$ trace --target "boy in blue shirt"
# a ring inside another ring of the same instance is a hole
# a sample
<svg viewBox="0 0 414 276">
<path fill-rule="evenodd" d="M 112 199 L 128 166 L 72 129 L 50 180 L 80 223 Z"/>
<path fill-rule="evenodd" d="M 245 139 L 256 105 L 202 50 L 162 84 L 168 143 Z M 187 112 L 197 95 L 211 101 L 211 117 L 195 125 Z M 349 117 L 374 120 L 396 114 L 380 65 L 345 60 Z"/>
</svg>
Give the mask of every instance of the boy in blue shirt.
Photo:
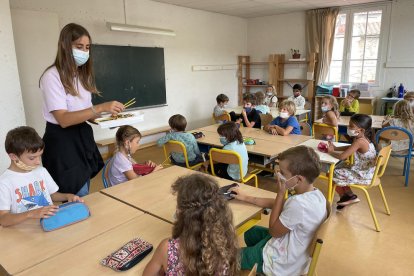
<svg viewBox="0 0 414 276">
<path fill-rule="evenodd" d="M 279 109 L 280 113 L 278 117 L 272 121 L 269 125 L 265 126 L 263 129 L 274 135 L 280 135 L 285 136 L 290 134 L 294 134 L 301 135 L 300 125 L 295 116 L 296 108 L 295 103 L 289 100 L 285 100 L 280 104 Z"/>
</svg>

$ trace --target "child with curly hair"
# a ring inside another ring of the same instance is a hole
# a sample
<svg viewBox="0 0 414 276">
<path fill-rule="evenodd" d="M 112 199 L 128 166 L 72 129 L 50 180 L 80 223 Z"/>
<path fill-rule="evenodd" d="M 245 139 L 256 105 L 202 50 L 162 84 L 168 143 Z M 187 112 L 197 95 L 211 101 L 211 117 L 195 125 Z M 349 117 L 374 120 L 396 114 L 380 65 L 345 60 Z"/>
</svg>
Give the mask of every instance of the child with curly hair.
<svg viewBox="0 0 414 276">
<path fill-rule="evenodd" d="M 152 258 L 145 269 L 142 275 L 236 275 L 239 269 L 238 260 L 238 244 L 233 223 L 232 213 L 224 197 L 220 196 L 218 183 L 213 178 L 206 175 L 196 173 L 181 177 L 172 185 L 173 193 L 177 195 L 177 201 L 176 220 L 173 227 L 172 237 L 161 241 Z"/>
</svg>

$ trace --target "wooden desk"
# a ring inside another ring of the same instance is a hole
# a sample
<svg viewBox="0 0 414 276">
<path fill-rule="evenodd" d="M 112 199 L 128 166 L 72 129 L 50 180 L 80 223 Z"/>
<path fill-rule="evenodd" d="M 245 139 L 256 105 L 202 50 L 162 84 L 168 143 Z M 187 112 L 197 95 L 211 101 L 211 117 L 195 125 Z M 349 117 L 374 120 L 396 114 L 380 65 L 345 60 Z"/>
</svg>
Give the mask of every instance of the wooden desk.
<svg viewBox="0 0 414 276">
<path fill-rule="evenodd" d="M 86 220 L 61 229 L 50 232 L 45 232 L 41 229 L 40 224 L 38 219 L 31 220 L 15 226 L 0 228 L 0 261 L 1 265 L 5 271 L 10 274 L 14 274 L 21 272 L 42 262 L 81 244 L 90 239 L 108 231 L 138 216 L 143 214 L 143 212 L 103 195 L 99 193 L 94 193 L 84 197 L 84 199 L 89 208 L 92 216 Z"/>
<path fill-rule="evenodd" d="M 382 127 L 382 122 L 384 121 L 385 117 L 386 116 L 378 115 L 369 115 L 372 119 L 372 128 L 377 129 L 381 129 Z M 348 126 L 351 116 L 340 116 L 338 123 L 339 126 Z M 321 123 L 322 123 L 322 119 L 319 119 L 314 122 Z"/>
<path fill-rule="evenodd" d="M 234 112 L 237 114 L 241 114 L 243 107 L 242 106 L 238 106 L 236 107 L 230 108 L 226 108 L 225 111 L 229 113 L 233 111 Z M 301 109 L 297 109 L 295 115 L 295 116 L 299 116 L 304 114 L 312 112 L 310 111 L 312 110 Z M 273 118 L 275 118 L 279 116 L 279 110 L 273 107 L 271 108 L 270 109 L 270 114 L 271 114 Z"/>
<path fill-rule="evenodd" d="M 318 144 L 321 142 L 327 143 L 327 141 L 324 141 L 315 139 L 311 139 L 309 140 L 304 142 L 299 145 L 304 145 L 313 148 L 318 155 L 319 155 L 321 163 L 324 163 L 329 165 L 329 169 L 328 176 L 325 175 L 325 172 L 321 172 L 320 178 L 323 178 L 328 180 L 328 193 L 326 197 L 329 202 L 332 203 L 334 195 L 333 186 L 333 174 L 335 166 L 340 160 L 327 153 L 322 152 L 317 149 Z M 349 144 L 337 142 L 334 142 L 334 145 L 339 147 L 342 146 L 349 146 Z"/>
<path fill-rule="evenodd" d="M 293 146 L 286 142 L 280 142 L 283 139 L 289 140 L 286 138 L 279 138 L 279 140 L 276 144 L 275 141 L 260 139 L 255 139 L 256 145 L 245 145 L 249 155 L 249 162 L 258 164 L 262 165 L 266 165 L 272 162 L 277 158 L 278 154 Z M 223 146 L 220 142 L 219 135 L 217 132 L 207 131 L 204 132 L 203 129 L 198 129 L 194 131 L 203 131 L 205 136 L 196 140 L 198 143 L 219 148 L 222 148 Z"/>
<path fill-rule="evenodd" d="M 146 265 L 150 260 L 157 246 L 163 239 L 171 236 L 172 230 L 172 225 L 159 219 L 147 214 L 143 214 L 139 216 L 83 243 L 49 259 L 16 275 L 113 275 L 120 275 L 119 273 L 107 267 L 101 265 L 100 261 L 108 255 L 116 250 L 133 238 L 139 237 L 151 243 L 154 247 L 153 251 L 138 264 L 129 270 L 121 273 L 124 275 L 142 275 L 144 269 Z"/>
<path fill-rule="evenodd" d="M 273 145 L 281 143 L 286 144 L 288 144 L 292 146 L 295 146 L 312 138 L 311 136 L 299 135 L 289 135 L 285 136 L 279 135 L 273 135 L 263 130 L 250 128 L 245 128 L 241 131 L 244 138 L 245 137 L 250 137 L 256 139 L 254 140 L 259 139 L 268 141 L 273 142 Z"/>
<path fill-rule="evenodd" d="M 171 186 L 178 177 L 195 173 L 201 173 L 177 166 L 173 166 L 130 181 L 126 182 L 121 185 L 114 186 L 100 191 L 104 194 L 119 200 L 138 209 L 171 223 L 173 223 L 173 217 L 176 210 L 176 197 L 171 192 Z M 245 223 L 254 218 L 260 220 L 262 208 L 243 202 L 235 200 L 230 200 L 229 205 L 233 213 L 234 223 L 236 228 L 243 227 Z M 253 196 L 275 198 L 276 194 L 268 191 L 242 184 L 240 184 L 241 189 Z M 235 182 L 213 176 L 209 176 L 215 178 L 221 187 Z"/>
</svg>

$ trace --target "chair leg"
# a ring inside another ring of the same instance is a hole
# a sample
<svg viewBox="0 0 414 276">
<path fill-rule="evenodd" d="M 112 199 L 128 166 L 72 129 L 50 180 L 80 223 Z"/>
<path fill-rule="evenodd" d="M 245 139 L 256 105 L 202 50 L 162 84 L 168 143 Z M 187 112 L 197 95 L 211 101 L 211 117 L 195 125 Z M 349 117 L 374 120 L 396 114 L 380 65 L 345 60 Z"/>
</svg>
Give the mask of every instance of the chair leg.
<svg viewBox="0 0 414 276">
<path fill-rule="evenodd" d="M 409 186 L 408 185 L 409 176 L 410 170 L 410 160 L 411 158 L 410 157 L 406 159 L 406 167 L 404 168 L 405 174 L 405 187 Z"/>
<path fill-rule="evenodd" d="M 408 157 L 405 157 L 404 161 L 403 172 L 403 176 L 407 175 L 406 174 L 407 166 L 407 161 Z M 406 185 L 407 187 L 407 182 Z"/>
<path fill-rule="evenodd" d="M 254 175 L 255 183 L 255 187 L 258 188 L 258 179 L 257 175 Z"/>
<path fill-rule="evenodd" d="M 381 230 L 376 217 L 371 200 L 369 194 L 367 190 L 363 188 L 360 189 L 363 190 L 365 194 L 366 198 L 367 199 L 371 214 L 374 221 L 375 227 L 377 232 L 380 232 Z"/>
<path fill-rule="evenodd" d="M 378 187 L 380 191 L 383 201 L 383 202 L 385 206 L 387 216 L 388 215 L 390 215 L 390 211 L 389 208 L 387 201 L 385 197 L 385 195 L 383 191 L 382 186 L 383 185 L 379 184 Z"/>
</svg>

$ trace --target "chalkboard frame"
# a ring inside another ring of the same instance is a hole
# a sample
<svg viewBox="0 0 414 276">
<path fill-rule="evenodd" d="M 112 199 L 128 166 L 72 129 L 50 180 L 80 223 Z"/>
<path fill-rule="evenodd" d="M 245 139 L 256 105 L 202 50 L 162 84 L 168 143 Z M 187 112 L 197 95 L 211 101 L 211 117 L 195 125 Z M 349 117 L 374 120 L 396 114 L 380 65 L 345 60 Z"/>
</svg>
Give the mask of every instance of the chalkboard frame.
<svg viewBox="0 0 414 276">
<path fill-rule="evenodd" d="M 135 97 L 137 103 L 126 110 L 133 110 L 146 109 L 167 106 L 164 54 L 164 48 L 115 45 L 92 44 L 90 52 L 93 63 L 96 85 L 102 96 L 93 95 L 92 100 L 93 104 L 99 104 L 107 101 L 116 100 L 124 103 Z"/>
</svg>

